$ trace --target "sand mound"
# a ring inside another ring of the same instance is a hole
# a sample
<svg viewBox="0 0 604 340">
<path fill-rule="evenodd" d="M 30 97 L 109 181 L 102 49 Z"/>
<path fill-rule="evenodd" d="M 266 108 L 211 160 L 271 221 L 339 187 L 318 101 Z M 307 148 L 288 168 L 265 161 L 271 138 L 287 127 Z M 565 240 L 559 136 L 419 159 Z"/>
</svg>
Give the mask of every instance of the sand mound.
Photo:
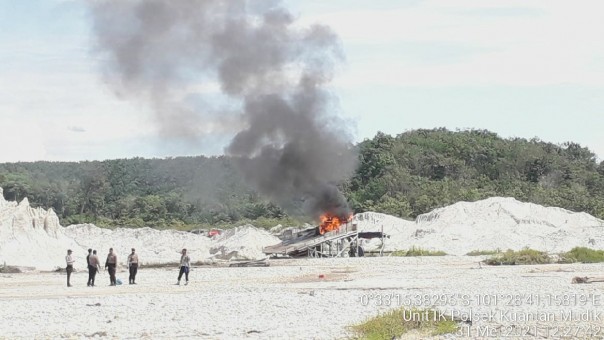
<svg viewBox="0 0 604 340">
<path fill-rule="evenodd" d="M 127 262 L 127 257 L 131 252 L 131 248 L 135 248 L 142 265 L 174 263 L 180 261 L 180 250 L 186 248 L 193 262 L 208 258 L 211 241 L 205 236 L 181 231 L 167 230 L 158 230 L 146 227 L 137 229 L 125 228 L 118 228 L 114 230 L 100 228 L 90 224 L 70 225 L 64 229 L 66 236 L 71 238 L 84 249 L 92 248 L 98 250 L 99 258 L 103 261 L 110 247 L 118 254 L 118 262 L 124 266 Z"/>
<path fill-rule="evenodd" d="M 359 226 L 366 230 L 378 230 L 383 224 L 385 232 L 393 235 L 386 243 L 386 250 L 408 249 L 414 246 L 432 250 L 443 250 L 449 254 L 462 255 L 474 250 L 512 249 L 517 250 L 528 247 L 549 252 L 558 252 L 567 251 L 576 246 L 582 246 L 598 249 L 604 249 L 604 221 L 585 213 L 576 213 L 564 209 L 521 202 L 513 198 L 496 197 L 474 202 L 460 202 L 419 216 L 414 223 L 374 213 L 364 213 L 359 221 Z M 368 245 L 375 246 L 377 242 L 373 241 Z"/>
<path fill-rule="evenodd" d="M 30 208 L 27 198 L 19 203 L 5 201 L 0 187 L 0 264 L 23 267 L 33 267 L 40 270 L 54 270 L 65 265 L 65 257 L 67 249 L 73 249 L 74 265 L 75 270 L 86 270 L 86 258 L 88 248 L 96 249 L 103 265 L 109 248 L 114 248 L 120 265 L 125 265 L 131 249 L 135 247 L 142 265 L 175 263 L 179 261 L 181 249 L 187 248 L 193 262 L 204 261 L 210 259 L 260 259 L 265 257 L 261 249 L 266 246 L 278 243 L 278 239 L 267 232 L 249 225 L 229 230 L 212 240 L 204 236 L 192 233 L 172 230 L 158 230 L 150 228 L 132 229 L 128 228 L 106 229 L 89 224 L 74 225 L 63 228 L 59 223 L 59 219 L 52 209 Z"/>
<path fill-rule="evenodd" d="M 216 258 L 226 260 L 254 260 L 261 259 L 266 257 L 262 251 L 262 248 L 279 243 L 280 239 L 270 234 L 268 231 L 256 228 L 250 224 L 228 230 L 219 236 L 215 238 L 212 246 L 209 252 Z"/>
<path fill-rule="evenodd" d="M 359 231 L 382 231 L 382 227 L 384 233 L 391 235 L 395 235 L 407 232 L 414 227 L 415 223 L 414 221 L 405 220 L 400 218 L 381 213 L 369 212 L 356 214 L 353 218 L 352 223 L 356 223 Z"/>
<path fill-rule="evenodd" d="M 59 266 L 64 265 L 64 259 L 67 249 L 72 248 L 75 253 L 79 251 L 78 245 L 72 240 L 64 235 L 63 230 L 59 223 L 59 219 L 52 209 L 46 210 L 39 208 L 32 208 L 26 198 L 19 203 L 6 201 L 2 194 L 2 188 L 0 188 L 0 263 L 15 266 L 34 267 L 45 270 L 52 270 Z"/>
</svg>

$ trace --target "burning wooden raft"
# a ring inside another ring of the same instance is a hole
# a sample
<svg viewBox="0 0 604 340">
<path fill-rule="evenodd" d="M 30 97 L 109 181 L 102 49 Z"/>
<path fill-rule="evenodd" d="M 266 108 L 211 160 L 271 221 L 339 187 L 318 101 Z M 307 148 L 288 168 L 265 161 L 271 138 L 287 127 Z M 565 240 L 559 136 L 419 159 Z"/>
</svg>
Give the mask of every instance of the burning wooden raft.
<svg viewBox="0 0 604 340">
<path fill-rule="evenodd" d="M 331 253 L 331 248 L 336 249 L 338 244 L 342 243 L 346 239 L 356 239 L 358 232 L 355 230 L 334 230 L 336 231 L 327 232 L 323 235 L 297 238 L 290 240 L 284 241 L 278 244 L 264 248 L 263 252 L 268 255 L 281 255 L 295 257 L 303 257 L 307 256 L 316 257 L 321 257 L 322 254 Z"/>
<path fill-rule="evenodd" d="M 359 232 L 356 224 L 348 222 L 339 226 L 339 228 L 327 231 L 318 226 L 314 232 L 305 231 L 301 233 L 302 236 L 293 238 L 272 246 L 264 247 L 263 251 L 266 255 L 273 256 L 306 257 L 342 257 L 346 255 L 355 256 L 360 256 L 363 252 L 359 242 L 360 238 L 369 238 L 382 237 L 386 236 L 380 232 Z"/>
</svg>

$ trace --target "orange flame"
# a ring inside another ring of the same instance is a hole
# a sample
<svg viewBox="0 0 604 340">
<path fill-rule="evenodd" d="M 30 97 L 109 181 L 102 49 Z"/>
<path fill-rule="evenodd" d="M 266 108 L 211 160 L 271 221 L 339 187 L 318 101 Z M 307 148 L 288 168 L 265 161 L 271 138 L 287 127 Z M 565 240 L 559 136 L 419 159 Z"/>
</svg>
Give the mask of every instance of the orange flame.
<svg viewBox="0 0 604 340">
<path fill-rule="evenodd" d="M 341 225 L 348 222 L 352 220 L 352 213 L 347 220 L 341 219 L 339 217 L 331 215 L 327 213 L 320 216 L 321 223 L 319 227 L 319 234 L 323 235 L 328 232 L 338 230 Z"/>
</svg>

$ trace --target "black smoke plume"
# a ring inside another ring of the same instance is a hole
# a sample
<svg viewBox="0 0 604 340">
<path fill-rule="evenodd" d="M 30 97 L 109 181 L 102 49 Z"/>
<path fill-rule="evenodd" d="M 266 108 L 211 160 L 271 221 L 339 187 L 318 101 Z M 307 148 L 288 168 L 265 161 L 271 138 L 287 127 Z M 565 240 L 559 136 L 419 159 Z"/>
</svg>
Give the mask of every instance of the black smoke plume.
<svg viewBox="0 0 604 340">
<path fill-rule="evenodd" d="M 101 60 L 105 79 L 115 92 L 123 98 L 140 100 L 154 111 L 162 137 L 193 140 L 214 133 L 229 133 L 235 136 L 225 151 L 235 159 L 245 178 L 261 192 L 284 207 L 294 200 L 302 200 L 308 213 L 317 218 L 320 214 L 329 213 L 344 218 L 350 214 L 350 209 L 336 185 L 351 175 L 356 163 L 347 124 L 333 113 L 338 111 L 337 102 L 328 87 L 343 56 L 337 36 L 326 26 L 301 27 L 293 16 L 279 1 L 209 0 L 142 0 L 136 1 L 106 0 L 91 3 L 97 54 Z"/>
</svg>

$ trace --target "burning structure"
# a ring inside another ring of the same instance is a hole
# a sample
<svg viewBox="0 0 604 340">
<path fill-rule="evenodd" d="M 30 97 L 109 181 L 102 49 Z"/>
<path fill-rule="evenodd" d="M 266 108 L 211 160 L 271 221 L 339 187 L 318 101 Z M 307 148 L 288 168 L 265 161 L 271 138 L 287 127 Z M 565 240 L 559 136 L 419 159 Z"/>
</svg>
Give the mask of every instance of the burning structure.
<svg viewBox="0 0 604 340">
<path fill-rule="evenodd" d="M 338 230 L 342 224 L 349 223 L 352 219 L 352 214 L 345 219 L 341 217 L 328 214 L 325 214 L 320 217 L 321 224 L 318 227 L 318 232 L 321 236 L 328 232 Z"/>
<path fill-rule="evenodd" d="M 338 106 L 329 85 L 343 56 L 337 36 L 330 28 L 322 25 L 301 26 L 296 23 L 296 17 L 278 1 L 224 0 L 132 0 L 101 0 L 90 3 L 96 38 L 96 52 L 100 54 L 106 82 L 123 98 L 141 101 L 153 112 L 159 133 L 167 142 L 184 140 L 194 147 L 205 141 L 231 137 L 224 151 L 234 159 L 244 178 L 261 193 L 288 211 L 301 210 L 321 222 L 320 235 L 334 230 L 351 217 L 351 211 L 337 185 L 353 173 L 357 160 L 347 123 L 336 115 Z M 215 91 L 205 89 L 204 84 L 217 84 Z"/>
<path fill-rule="evenodd" d="M 384 247 L 384 240 L 390 237 L 382 232 L 377 232 L 373 231 L 369 232 L 359 230 L 357 224 L 350 220 L 337 224 L 334 219 L 327 219 L 322 224 L 317 227 L 300 231 L 294 234 L 290 232 L 286 236 L 281 238 L 283 242 L 270 246 L 266 247 L 262 250 L 266 255 L 277 257 L 285 256 L 290 257 L 328 257 L 363 256 L 362 240 L 377 238 L 382 238 L 382 246 L 380 254 L 382 254 Z M 334 228 L 331 230 L 326 230 L 329 228 Z"/>
</svg>

